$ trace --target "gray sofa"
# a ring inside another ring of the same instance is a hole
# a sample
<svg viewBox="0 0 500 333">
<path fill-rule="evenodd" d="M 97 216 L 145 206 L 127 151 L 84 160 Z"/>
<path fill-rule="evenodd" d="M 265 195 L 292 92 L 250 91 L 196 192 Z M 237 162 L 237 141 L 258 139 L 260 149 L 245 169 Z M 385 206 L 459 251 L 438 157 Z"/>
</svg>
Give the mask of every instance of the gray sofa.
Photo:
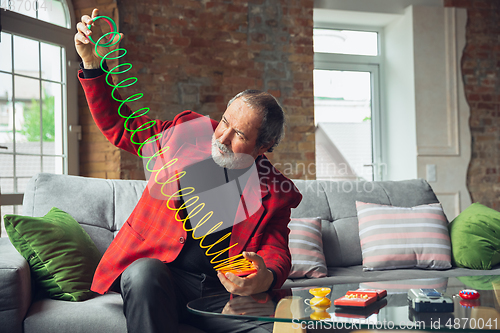
<svg viewBox="0 0 500 333">
<path fill-rule="evenodd" d="M 295 180 L 296 185 L 304 196 L 300 205 L 292 211 L 292 217 L 322 217 L 324 251 L 330 276 L 319 279 L 288 279 L 284 287 L 300 287 L 314 285 L 333 285 L 339 283 L 351 283 L 416 278 L 434 278 L 470 275 L 500 275 L 500 267 L 489 271 L 478 271 L 456 268 L 444 271 L 437 271 L 413 269 L 369 272 L 363 272 L 355 205 L 355 200 L 402 206 L 411 206 L 438 201 L 431 188 L 424 180 L 375 182 L 365 183 Z M 119 294 L 111 293 L 81 302 L 69 302 L 46 299 L 32 301 L 35 291 L 32 287 L 29 265 L 5 237 L 0 242 L 0 331 L 13 333 L 22 332 L 86 332 L 126 332 L 125 318 L 122 311 L 122 300 Z M 44 216 L 53 206 L 65 211 L 77 219 L 103 254 L 137 202 L 145 186 L 145 181 L 109 180 L 50 174 L 38 174 L 30 180 L 24 196 L 23 215 Z M 201 332 L 184 324 L 181 332 Z"/>
</svg>

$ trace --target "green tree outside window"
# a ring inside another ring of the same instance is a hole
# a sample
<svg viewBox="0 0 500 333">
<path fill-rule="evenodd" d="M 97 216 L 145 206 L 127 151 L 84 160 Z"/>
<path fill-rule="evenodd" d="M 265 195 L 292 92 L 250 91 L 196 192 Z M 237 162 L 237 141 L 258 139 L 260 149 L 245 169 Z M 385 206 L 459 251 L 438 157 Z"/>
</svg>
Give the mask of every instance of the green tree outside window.
<svg viewBox="0 0 500 333">
<path fill-rule="evenodd" d="M 40 105 L 39 100 L 32 99 L 31 103 L 24 113 L 24 128 L 18 131 L 25 136 L 29 142 L 40 142 Z M 48 96 L 45 92 L 42 105 L 42 138 L 43 142 L 53 142 L 55 138 L 54 106 L 55 98 L 54 96 Z"/>
</svg>

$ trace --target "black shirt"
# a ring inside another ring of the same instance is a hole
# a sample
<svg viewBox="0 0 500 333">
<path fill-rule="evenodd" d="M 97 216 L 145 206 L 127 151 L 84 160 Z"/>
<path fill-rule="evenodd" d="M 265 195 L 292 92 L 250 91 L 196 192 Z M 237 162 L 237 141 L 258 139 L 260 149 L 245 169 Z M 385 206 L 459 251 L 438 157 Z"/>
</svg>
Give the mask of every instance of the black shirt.
<svg viewBox="0 0 500 333">
<path fill-rule="evenodd" d="M 189 231 L 182 251 L 171 265 L 196 274 L 204 273 L 216 277 L 216 272 L 213 268 L 214 264 L 209 261 L 216 256 L 206 256 L 207 248 L 201 248 L 200 245 L 208 246 L 214 244 L 208 251 L 212 254 L 227 249 L 230 245 L 230 236 L 217 243 L 223 236 L 231 232 L 239 205 L 242 192 L 251 172 L 250 168 L 242 169 L 229 169 L 218 166 L 210 156 L 205 160 L 189 166 L 185 169 L 186 173 L 180 180 L 181 189 L 186 189 L 182 198 L 183 202 L 188 206 L 185 210 L 192 217 L 186 223 L 186 228 L 190 229 L 200 224 L 194 231 Z M 228 258 L 228 251 L 224 251 L 221 255 L 213 260 L 219 261 Z M 200 223 L 205 215 L 210 212 L 214 213 L 204 223 Z M 185 188 L 189 187 L 195 188 L 192 193 Z M 223 222 L 216 229 L 211 231 L 219 222 Z M 197 215 L 192 216 L 199 208 Z M 204 203 L 203 209 L 199 207 Z M 204 238 L 194 239 L 204 236 Z"/>
</svg>

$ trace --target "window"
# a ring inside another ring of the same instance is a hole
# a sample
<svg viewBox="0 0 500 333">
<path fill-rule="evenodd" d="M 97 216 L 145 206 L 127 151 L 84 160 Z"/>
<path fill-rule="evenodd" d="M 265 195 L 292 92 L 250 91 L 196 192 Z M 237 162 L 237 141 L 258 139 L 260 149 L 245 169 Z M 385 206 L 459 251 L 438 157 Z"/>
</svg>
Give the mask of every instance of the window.
<svg viewBox="0 0 500 333">
<path fill-rule="evenodd" d="M 44 172 L 62 174 L 78 173 L 75 160 L 78 151 L 74 149 L 76 136 L 66 132 L 69 124 L 76 124 L 76 97 L 75 72 L 67 70 L 68 59 L 74 59 L 73 32 L 67 28 L 71 19 L 62 8 L 67 8 L 64 2 L 53 0 L 52 11 L 44 15 L 41 10 L 35 11 L 20 1 L 14 2 L 21 13 L 1 10 L 3 30 L 0 35 L 0 129 L 0 184 L 2 228 L 1 236 L 6 237 L 3 222 L 3 214 L 21 214 L 22 201 L 27 182 L 35 173 Z M 47 24 L 44 20 L 48 20 L 56 24 Z M 36 8 L 41 2 L 33 2 Z"/>
<path fill-rule="evenodd" d="M 7 55 L 10 51 L 10 62 L 6 61 L 0 64 L 0 142 L 4 149 L 0 167 L 3 173 L 0 183 L 2 193 L 22 193 L 26 183 L 34 174 L 40 172 L 63 173 L 65 162 L 62 117 L 62 94 L 64 86 L 61 69 L 62 47 L 7 33 L 1 32 L 1 38 L 0 53 L 4 59 L 9 59 Z"/>
<path fill-rule="evenodd" d="M 376 31 L 361 31 L 319 27 L 314 29 L 314 44 L 315 58 L 314 81 L 316 140 L 316 179 L 345 180 L 381 180 L 382 176 L 379 131 L 379 121 L 380 87 L 379 83 L 380 49 L 380 33 Z"/>
<path fill-rule="evenodd" d="M 346 30 L 326 29 L 317 28 L 313 30 L 314 46 L 314 52 L 326 53 L 349 54 L 355 55 L 378 56 L 378 34 L 375 32 Z"/>
</svg>

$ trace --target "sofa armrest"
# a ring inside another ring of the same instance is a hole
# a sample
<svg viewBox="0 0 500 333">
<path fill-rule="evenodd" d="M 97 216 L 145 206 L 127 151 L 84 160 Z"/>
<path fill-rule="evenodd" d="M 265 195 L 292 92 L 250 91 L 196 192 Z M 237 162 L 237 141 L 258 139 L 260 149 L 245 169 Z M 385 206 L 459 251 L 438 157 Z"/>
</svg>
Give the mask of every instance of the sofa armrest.
<svg viewBox="0 0 500 333">
<path fill-rule="evenodd" d="M 8 238 L 0 238 L 0 320 L 1 326 L 0 331 L 22 333 L 23 329 L 23 324 L 22 324 L 32 300 L 30 268 L 27 261 L 21 256 L 11 243 Z"/>
</svg>

